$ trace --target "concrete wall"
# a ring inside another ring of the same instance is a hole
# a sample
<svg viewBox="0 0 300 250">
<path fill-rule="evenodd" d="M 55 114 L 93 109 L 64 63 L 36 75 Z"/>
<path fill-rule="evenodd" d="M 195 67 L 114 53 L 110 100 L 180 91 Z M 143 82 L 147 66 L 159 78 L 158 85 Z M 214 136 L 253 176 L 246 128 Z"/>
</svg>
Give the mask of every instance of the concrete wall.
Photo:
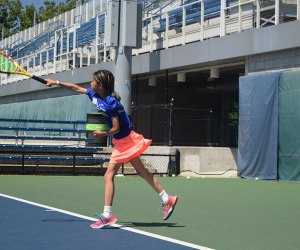
<svg viewBox="0 0 300 250">
<path fill-rule="evenodd" d="M 181 160 L 180 164 L 182 172 L 189 171 L 200 174 L 220 173 L 225 172 L 229 170 L 237 170 L 236 159 L 236 154 L 237 148 L 213 147 L 177 147 L 180 151 L 181 155 Z"/>
<path fill-rule="evenodd" d="M 300 47 L 296 48 L 284 50 L 272 52 L 249 56 L 248 59 L 248 73 L 260 72 L 262 71 L 281 70 L 295 68 L 299 68 L 300 66 Z"/>
<path fill-rule="evenodd" d="M 171 147 L 151 146 L 147 151 L 147 153 L 168 154 L 174 152 L 178 149 L 180 152 L 180 170 L 183 176 L 185 172 L 189 175 L 222 175 L 227 173 L 225 172 L 231 171 L 236 177 L 237 166 L 236 162 L 237 148 L 217 147 Z"/>
</svg>

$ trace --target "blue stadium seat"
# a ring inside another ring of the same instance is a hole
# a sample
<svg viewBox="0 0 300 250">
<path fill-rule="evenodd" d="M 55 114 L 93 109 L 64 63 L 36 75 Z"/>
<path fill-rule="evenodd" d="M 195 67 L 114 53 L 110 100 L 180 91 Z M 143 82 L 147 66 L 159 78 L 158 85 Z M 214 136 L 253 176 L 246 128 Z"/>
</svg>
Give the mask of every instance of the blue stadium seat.
<svg viewBox="0 0 300 250">
<path fill-rule="evenodd" d="M 93 139 L 76 137 L 66 136 L 27 136 L 29 135 L 24 136 L 4 135 L 0 135 L 0 139 L 5 140 L 31 140 L 54 141 L 74 141 L 79 142 L 81 141 L 88 142 L 92 143 L 94 141 Z"/>
<path fill-rule="evenodd" d="M 93 142 L 93 139 L 86 138 L 86 129 L 78 129 L 80 124 L 82 128 L 86 123 L 86 121 L 72 121 L 50 120 L 44 120 L 22 119 L 14 119 L 0 118 L 1 125 L 0 130 L 1 134 L 0 139 L 5 140 L 16 140 L 16 142 L 20 141 L 31 140 L 59 141 Z M 13 133 L 8 134 L 2 133 L 5 131 L 14 131 L 14 135 Z M 58 128 L 57 124 L 64 125 L 68 127 L 60 127 Z M 51 124 L 51 126 L 47 127 L 44 125 Z M 11 125 L 4 126 L 5 123 Z M 19 124 L 27 124 L 22 126 Z M 27 135 L 23 134 L 27 133 Z"/>
<path fill-rule="evenodd" d="M 219 0 L 204 0 L 204 20 L 207 20 L 220 16 L 221 5 Z M 195 4 L 191 4 L 185 7 L 186 13 L 186 23 L 187 25 L 195 23 L 200 21 L 201 17 L 201 6 L 200 2 L 196 2 Z M 177 8 L 179 9 L 172 10 L 168 12 L 169 18 L 169 29 L 173 29 L 182 26 L 182 17 L 183 13 L 182 8 Z M 166 27 L 166 19 L 164 18 L 159 19 L 160 27 L 157 29 L 155 29 L 155 32 L 161 32 L 165 31 Z M 192 1 L 185 1 L 183 5 L 195 2 L 195 0 L 190 0 Z M 228 0 L 227 5 L 236 1 L 238 0 Z"/>
</svg>

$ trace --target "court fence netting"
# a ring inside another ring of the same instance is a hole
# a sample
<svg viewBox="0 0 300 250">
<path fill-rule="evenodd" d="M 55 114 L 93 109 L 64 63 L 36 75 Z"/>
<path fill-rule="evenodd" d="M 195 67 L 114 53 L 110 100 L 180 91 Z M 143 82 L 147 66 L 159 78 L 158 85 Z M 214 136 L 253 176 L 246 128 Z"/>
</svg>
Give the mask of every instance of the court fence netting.
<svg viewBox="0 0 300 250">
<path fill-rule="evenodd" d="M 39 175 L 77 175 L 100 176 L 105 174 L 110 158 L 110 153 L 100 151 L 95 148 L 69 148 L 60 147 L 55 150 L 52 148 L 43 146 L 39 147 L 21 147 L 12 149 L 9 145 L 1 147 L 0 154 L 0 174 L 6 175 L 4 174 Z M 141 159 L 147 169 L 153 174 L 163 176 L 171 176 L 180 174 L 180 154 L 179 149 L 173 152 L 165 154 L 155 154 L 147 153 L 141 155 Z M 117 174 L 122 175 L 137 175 L 137 173 L 131 164 L 122 164 Z"/>
</svg>

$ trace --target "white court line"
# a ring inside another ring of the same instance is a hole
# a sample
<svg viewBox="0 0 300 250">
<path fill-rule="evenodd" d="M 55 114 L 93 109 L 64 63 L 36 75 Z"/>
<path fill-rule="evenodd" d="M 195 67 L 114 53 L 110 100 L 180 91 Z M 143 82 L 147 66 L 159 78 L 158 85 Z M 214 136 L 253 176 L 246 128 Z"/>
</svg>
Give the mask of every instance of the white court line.
<svg viewBox="0 0 300 250">
<path fill-rule="evenodd" d="M 147 232 L 140 230 L 127 227 L 123 227 L 123 226 L 118 224 L 114 224 L 114 227 L 117 227 L 121 229 L 139 234 L 158 239 L 166 241 L 185 246 L 196 249 L 203 250 L 215 250 L 213 249 L 201 246 L 187 242 L 182 241 L 159 235 Z M 49 206 L 33 202 L 19 198 L 7 195 L 0 193 L 0 196 L 28 204 L 35 206 L 41 207 L 47 209 L 46 211 L 54 211 L 73 216 L 91 221 L 98 221 L 95 218 L 82 215 L 68 211 Z"/>
</svg>

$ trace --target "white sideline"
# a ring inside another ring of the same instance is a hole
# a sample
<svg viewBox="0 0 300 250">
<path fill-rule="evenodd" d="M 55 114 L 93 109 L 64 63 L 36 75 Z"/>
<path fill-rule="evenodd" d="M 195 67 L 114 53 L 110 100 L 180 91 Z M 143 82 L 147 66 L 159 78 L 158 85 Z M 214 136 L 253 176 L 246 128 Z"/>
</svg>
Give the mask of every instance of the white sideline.
<svg viewBox="0 0 300 250">
<path fill-rule="evenodd" d="M 118 224 L 114 224 L 114 227 L 117 227 L 121 229 L 139 234 L 158 239 L 166 241 L 185 246 L 196 249 L 205 250 L 213 250 L 213 249 L 201 246 L 187 242 L 182 241 L 159 235 L 139 230 L 127 227 L 123 227 L 123 226 Z M 46 209 L 49 211 L 54 211 L 73 216 L 91 221 L 98 221 L 95 218 L 82 215 L 68 211 L 41 204 L 23 199 L 7 195 L 0 193 L 0 198 L 2 195 L 2 197 L 14 200 L 28 204 L 35 206 L 41 207 Z"/>
</svg>

